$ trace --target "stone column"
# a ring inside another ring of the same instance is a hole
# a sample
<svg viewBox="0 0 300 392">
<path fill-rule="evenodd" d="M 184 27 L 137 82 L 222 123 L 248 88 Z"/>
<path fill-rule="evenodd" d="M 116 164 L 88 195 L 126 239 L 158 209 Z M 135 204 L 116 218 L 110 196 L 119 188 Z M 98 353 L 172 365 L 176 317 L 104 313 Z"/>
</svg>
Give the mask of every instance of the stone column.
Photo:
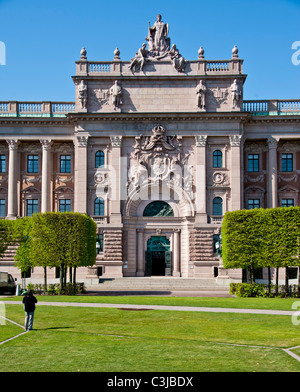
<svg viewBox="0 0 300 392">
<path fill-rule="evenodd" d="M 196 192 L 195 196 L 196 212 L 196 223 L 202 223 L 207 224 L 206 196 L 206 149 L 207 135 L 202 135 L 200 136 L 195 136 L 196 152 Z"/>
<path fill-rule="evenodd" d="M 173 229 L 173 240 L 174 238 L 173 245 L 173 260 L 174 264 L 173 269 L 173 276 L 176 277 L 180 277 L 181 273 L 180 275 L 180 229 Z"/>
<path fill-rule="evenodd" d="M 269 150 L 268 159 L 268 208 L 273 208 L 277 207 L 277 145 L 278 141 L 274 138 L 269 136 L 268 141 Z"/>
<path fill-rule="evenodd" d="M 17 216 L 17 158 L 18 140 L 7 140 L 8 145 L 9 149 L 9 153 L 8 176 L 8 198 L 7 215 L 7 219 L 15 219 Z"/>
<path fill-rule="evenodd" d="M 74 211 L 76 212 L 85 213 L 89 212 L 87 210 L 87 152 L 88 136 L 77 136 L 75 143 L 75 168 L 74 172 L 75 176 L 74 191 Z"/>
<path fill-rule="evenodd" d="M 51 144 L 51 140 L 40 140 L 40 141 L 42 145 L 42 179 L 41 202 L 41 212 L 43 213 L 51 210 L 49 201 L 50 199 L 50 160 Z"/>
<path fill-rule="evenodd" d="M 231 211 L 240 210 L 242 205 L 242 191 L 243 183 L 241 173 L 241 143 L 242 135 L 235 135 L 229 137 L 231 149 Z M 223 206 L 223 214 L 225 212 Z M 224 202 L 223 205 L 224 207 Z"/>
<path fill-rule="evenodd" d="M 115 224 L 121 224 L 121 191 L 120 187 L 121 181 L 121 148 L 122 136 L 110 136 L 112 148 L 111 161 L 112 172 L 111 177 L 112 189 L 110 203 L 111 208 L 110 219 L 110 223 Z"/>
<path fill-rule="evenodd" d="M 136 272 L 137 277 L 143 277 L 145 273 L 145 261 L 144 242 L 144 229 L 137 229 L 137 257 L 138 255 L 137 262 L 137 274 Z"/>
</svg>

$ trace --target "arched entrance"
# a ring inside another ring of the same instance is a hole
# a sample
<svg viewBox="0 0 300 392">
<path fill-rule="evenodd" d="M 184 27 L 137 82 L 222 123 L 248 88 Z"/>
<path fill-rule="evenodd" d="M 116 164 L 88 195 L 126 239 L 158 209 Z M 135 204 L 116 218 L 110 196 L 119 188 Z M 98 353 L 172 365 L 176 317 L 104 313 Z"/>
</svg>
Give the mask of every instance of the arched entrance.
<svg viewBox="0 0 300 392">
<path fill-rule="evenodd" d="M 147 242 L 147 249 L 145 257 L 146 259 L 145 276 L 171 276 L 172 274 L 171 267 L 172 253 L 170 250 L 170 242 L 167 237 L 163 236 L 151 236 Z"/>
</svg>

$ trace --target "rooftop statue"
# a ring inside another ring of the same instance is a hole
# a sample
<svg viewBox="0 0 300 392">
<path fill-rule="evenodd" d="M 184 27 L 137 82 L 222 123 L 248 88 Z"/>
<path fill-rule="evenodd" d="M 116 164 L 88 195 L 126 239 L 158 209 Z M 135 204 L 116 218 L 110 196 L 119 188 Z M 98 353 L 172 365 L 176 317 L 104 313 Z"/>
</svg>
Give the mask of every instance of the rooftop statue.
<svg viewBox="0 0 300 392">
<path fill-rule="evenodd" d="M 156 18 L 156 21 L 152 27 L 150 27 L 150 21 L 149 24 L 148 36 L 146 37 L 146 41 L 148 41 L 148 50 L 155 56 L 161 57 L 166 55 L 170 49 L 170 38 L 166 37 L 168 36 L 169 28 L 168 24 L 161 21 L 161 16 L 159 13 Z"/>
<path fill-rule="evenodd" d="M 148 35 L 145 39 L 148 43 L 148 51 L 146 48 L 146 43 L 143 43 L 142 47 L 138 51 L 135 56 L 131 61 L 129 67 L 133 72 L 137 72 L 142 71 L 147 61 L 155 60 L 159 60 L 165 58 L 169 59 L 174 68 L 179 72 L 184 72 L 187 62 L 181 55 L 174 44 L 171 49 L 170 41 L 171 41 L 168 35 L 169 31 L 169 27 L 168 23 L 162 22 L 160 13 L 156 16 L 156 21 L 151 28 L 149 21 Z"/>
</svg>

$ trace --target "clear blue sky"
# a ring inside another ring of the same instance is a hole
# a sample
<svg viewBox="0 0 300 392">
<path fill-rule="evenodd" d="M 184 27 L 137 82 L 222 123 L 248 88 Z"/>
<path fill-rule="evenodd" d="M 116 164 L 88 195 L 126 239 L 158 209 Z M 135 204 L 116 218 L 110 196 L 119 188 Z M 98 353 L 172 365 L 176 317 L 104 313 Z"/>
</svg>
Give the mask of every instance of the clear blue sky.
<svg viewBox="0 0 300 392">
<path fill-rule="evenodd" d="M 113 0 L 109 1 L 93 0 L 86 1 L 70 0 L 0 0 L 0 41 L 4 42 L 6 47 L 6 65 L 0 65 L 0 101 L 7 100 L 39 101 L 44 100 L 61 101 L 74 100 L 74 87 L 71 76 L 75 74 L 75 61 L 79 60 L 81 47 L 86 46 L 88 61 L 108 61 L 113 59 L 114 49 L 119 46 L 122 61 L 128 61 L 133 57 L 147 35 L 148 21 L 153 24 L 158 13 L 162 14 L 162 20 L 170 25 L 169 35 L 186 60 L 196 60 L 200 46 L 204 46 L 206 59 L 227 59 L 231 57 L 231 51 L 234 45 L 238 45 L 240 57 L 244 59 L 244 71 L 248 76 L 245 84 L 244 99 L 293 99 L 300 98 L 300 66 L 293 65 L 291 59 L 293 52 L 292 48 L 293 41 L 300 41 L 300 0 L 216 0 L 212 1 L 194 0 L 187 1 L 169 0 L 151 0 L 145 1 Z"/>
</svg>

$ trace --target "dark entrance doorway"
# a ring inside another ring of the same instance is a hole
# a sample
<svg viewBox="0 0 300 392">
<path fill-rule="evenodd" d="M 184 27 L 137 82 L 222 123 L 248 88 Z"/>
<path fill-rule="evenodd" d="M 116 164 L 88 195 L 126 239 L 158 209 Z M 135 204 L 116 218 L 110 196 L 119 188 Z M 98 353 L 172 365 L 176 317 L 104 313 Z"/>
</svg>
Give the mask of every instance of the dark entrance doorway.
<svg viewBox="0 0 300 392">
<path fill-rule="evenodd" d="M 168 239 L 164 236 L 154 236 L 149 239 L 147 243 L 146 260 L 145 276 L 172 276 L 171 267 L 171 260 L 170 243 Z"/>
</svg>

